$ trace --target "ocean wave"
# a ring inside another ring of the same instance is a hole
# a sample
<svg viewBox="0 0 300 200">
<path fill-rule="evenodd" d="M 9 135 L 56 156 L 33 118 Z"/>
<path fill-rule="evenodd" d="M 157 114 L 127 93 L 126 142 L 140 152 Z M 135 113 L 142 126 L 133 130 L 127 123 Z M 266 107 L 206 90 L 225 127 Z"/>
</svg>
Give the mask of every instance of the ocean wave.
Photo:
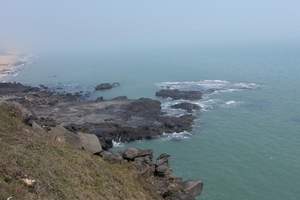
<svg viewBox="0 0 300 200">
<path fill-rule="evenodd" d="M 119 141 L 112 140 L 113 146 L 114 147 L 123 147 L 124 145 L 125 144 Z"/>
<path fill-rule="evenodd" d="M 162 89 L 176 89 L 181 90 L 190 91 L 194 90 L 204 92 L 202 93 L 208 94 L 216 92 L 231 92 L 243 90 L 249 90 L 256 89 L 260 86 L 259 85 L 255 83 L 241 82 L 237 82 L 237 83 L 224 80 L 203 80 L 199 81 L 193 81 L 173 82 L 161 82 L 156 85 Z"/>
</svg>

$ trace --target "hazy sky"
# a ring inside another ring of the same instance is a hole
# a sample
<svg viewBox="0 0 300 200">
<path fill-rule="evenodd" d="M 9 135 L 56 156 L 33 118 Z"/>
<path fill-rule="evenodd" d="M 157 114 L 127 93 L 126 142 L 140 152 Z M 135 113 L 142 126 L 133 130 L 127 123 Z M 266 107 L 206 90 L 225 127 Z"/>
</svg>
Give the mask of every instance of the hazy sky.
<svg viewBox="0 0 300 200">
<path fill-rule="evenodd" d="M 181 0 L 128 0 L 124 1 L 108 0 L 47 0 L 0 0 L 0 48 L 9 46 L 31 48 L 55 48 L 59 47 L 78 48 L 84 47 L 91 48 L 122 48 L 139 47 L 144 48 L 158 46 L 162 47 L 174 45 L 213 45 L 236 44 L 246 44 L 266 42 L 300 42 L 300 0 Z"/>
</svg>

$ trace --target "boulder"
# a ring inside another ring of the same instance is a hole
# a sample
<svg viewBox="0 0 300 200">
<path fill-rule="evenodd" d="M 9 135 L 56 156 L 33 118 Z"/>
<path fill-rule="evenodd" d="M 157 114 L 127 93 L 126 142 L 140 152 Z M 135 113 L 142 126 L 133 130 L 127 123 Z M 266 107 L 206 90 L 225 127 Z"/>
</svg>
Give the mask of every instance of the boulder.
<svg viewBox="0 0 300 200">
<path fill-rule="evenodd" d="M 200 106 L 199 106 L 196 104 L 191 103 L 187 102 L 181 102 L 183 103 L 179 103 L 171 106 L 171 108 L 177 109 L 181 109 L 185 110 L 190 113 L 192 113 L 194 109 L 195 110 L 200 110 Z"/>
<path fill-rule="evenodd" d="M 190 180 L 188 181 L 183 182 L 183 185 L 185 193 L 186 193 L 194 197 L 199 196 L 201 193 L 203 189 L 203 182 L 199 180 L 197 181 Z"/>
<path fill-rule="evenodd" d="M 100 153 L 102 150 L 102 148 L 98 138 L 96 135 L 92 134 L 78 133 L 80 140 L 81 144 L 81 148 L 93 154 Z"/>
<path fill-rule="evenodd" d="M 180 99 L 191 100 L 198 100 L 202 98 L 202 92 L 198 91 L 183 91 L 176 89 L 163 89 L 157 92 L 156 91 L 156 96 L 164 98 L 171 98 L 176 100 Z"/>
<path fill-rule="evenodd" d="M 129 148 L 125 150 L 122 155 L 124 159 L 133 161 L 134 160 L 136 159 L 134 158 L 143 157 L 150 157 L 151 160 L 153 156 L 153 151 L 151 150 L 143 150 L 135 148 Z"/>
<path fill-rule="evenodd" d="M 52 128 L 51 128 L 49 132 L 48 130 L 48 134 L 56 140 L 57 142 L 62 143 L 66 143 L 70 145 L 75 148 L 79 148 L 80 149 L 82 145 L 81 146 L 81 142 L 79 136 L 76 134 L 67 130 L 67 129 L 62 126 L 57 126 Z"/>
</svg>

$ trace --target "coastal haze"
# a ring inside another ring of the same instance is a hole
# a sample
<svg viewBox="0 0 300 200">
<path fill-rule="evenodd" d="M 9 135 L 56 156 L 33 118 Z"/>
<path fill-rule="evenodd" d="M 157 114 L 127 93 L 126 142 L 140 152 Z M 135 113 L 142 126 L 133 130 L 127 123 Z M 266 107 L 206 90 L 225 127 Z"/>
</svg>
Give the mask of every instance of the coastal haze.
<svg viewBox="0 0 300 200">
<path fill-rule="evenodd" d="M 231 0 L 227 1 L 145 1 L 115 2 L 93 1 L 86 2 L 72 1 L 52 1 L 44 2 L 31 0 L 18 2 L 1 0 L 0 22 L 4 28 L 0 33 L 0 71 L 9 71 L 22 56 L 27 55 L 21 69 L 6 74 L 3 80 L 16 81 L 32 85 L 43 84 L 52 88 L 62 88 L 68 91 L 90 91 L 92 98 L 100 97 L 109 98 L 125 95 L 131 98 L 148 97 L 155 98 L 155 92 L 162 88 L 178 88 L 202 90 L 212 89 L 217 91 L 194 103 L 201 106 L 201 110 L 195 114 L 197 118 L 192 131 L 165 135 L 155 140 L 134 142 L 127 144 L 114 141 L 116 150 L 131 146 L 154 149 L 155 154 L 166 152 L 171 155 L 172 167 L 176 175 L 192 179 L 202 178 L 204 185 L 204 191 L 199 199 L 208 200 L 262 200 L 300 200 L 300 148 L 300 94 L 299 90 L 300 60 L 300 14 L 298 10 L 300 3 L 292 0 L 282 1 L 273 0 L 244 2 Z M 120 81 L 121 86 L 109 91 L 95 92 L 93 87 L 99 83 Z M 175 102 L 167 100 L 162 100 L 163 109 L 170 114 L 177 114 L 170 107 Z"/>
</svg>

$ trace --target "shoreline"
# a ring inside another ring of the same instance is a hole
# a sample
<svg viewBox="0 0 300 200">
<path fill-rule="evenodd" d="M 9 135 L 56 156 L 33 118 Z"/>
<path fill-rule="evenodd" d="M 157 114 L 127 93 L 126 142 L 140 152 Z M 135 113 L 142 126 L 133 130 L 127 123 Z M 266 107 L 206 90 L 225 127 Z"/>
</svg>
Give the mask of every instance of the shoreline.
<svg viewBox="0 0 300 200">
<path fill-rule="evenodd" d="M 0 54 L 0 80 L 1 82 L 6 81 L 6 78 L 10 76 L 15 74 L 18 71 L 19 67 L 25 65 L 26 61 L 25 61 L 23 56 L 17 53 L 11 52 L 8 52 Z"/>
</svg>

